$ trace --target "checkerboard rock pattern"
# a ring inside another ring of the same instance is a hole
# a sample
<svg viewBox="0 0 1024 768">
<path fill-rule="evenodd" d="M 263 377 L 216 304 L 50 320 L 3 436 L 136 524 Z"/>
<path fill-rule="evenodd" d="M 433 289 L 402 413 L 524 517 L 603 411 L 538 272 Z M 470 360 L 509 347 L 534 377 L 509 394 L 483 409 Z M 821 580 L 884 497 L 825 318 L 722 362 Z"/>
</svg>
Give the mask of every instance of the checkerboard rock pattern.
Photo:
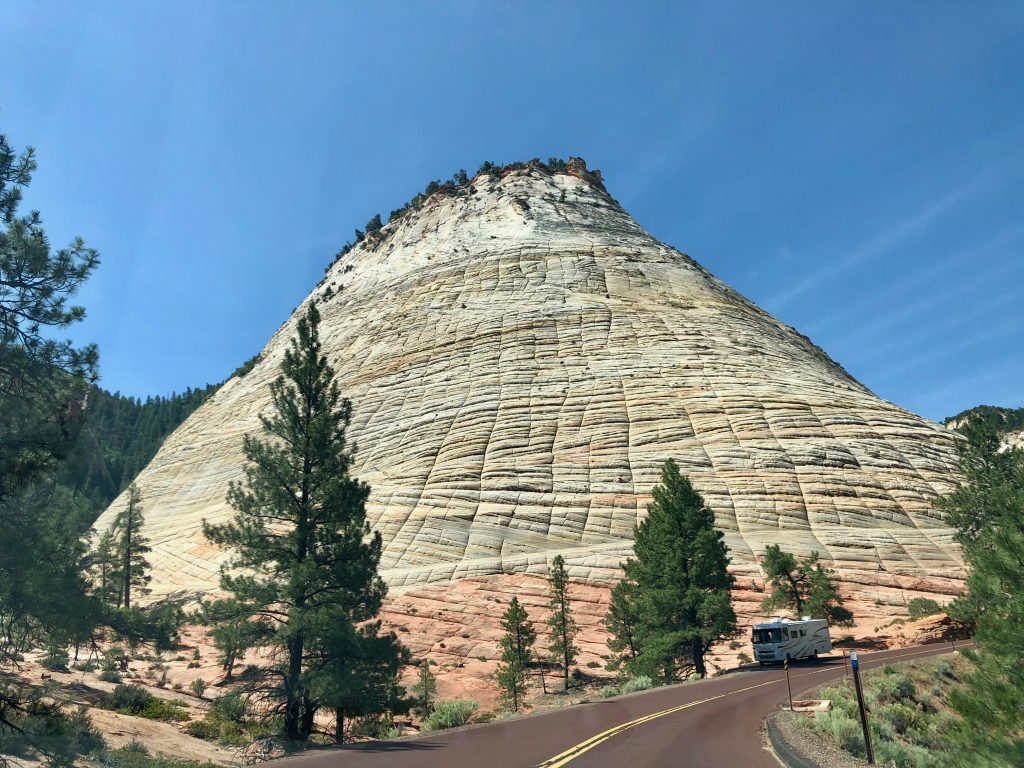
<svg viewBox="0 0 1024 768">
<path fill-rule="evenodd" d="M 233 378 L 171 435 L 139 477 L 152 551 L 154 595 L 215 590 L 224 555 L 202 538 L 200 520 L 223 521 L 233 513 L 224 500 L 229 481 L 242 479 L 242 436 L 259 430 L 258 415 L 269 407 L 268 389 L 307 301 L 319 301 L 325 349 L 355 410 L 349 436 L 358 445 L 354 474 L 372 486 L 368 518 L 385 540 L 381 568 L 394 600 L 426 595 L 430 603 L 545 574 L 553 556 L 563 554 L 575 583 L 606 593 L 631 549 L 632 528 L 643 517 L 663 461 L 672 456 L 712 507 L 731 552 L 733 568 L 753 607 L 764 582 L 756 561 L 770 542 L 803 554 L 815 550 L 838 572 L 849 598 L 896 613 L 913 595 L 949 596 L 960 590 L 966 572 L 952 532 L 931 503 L 955 478 L 955 439 L 948 430 L 872 394 L 805 337 L 761 310 L 679 251 L 649 236 L 578 163 L 568 174 L 527 167 L 493 178 L 481 174 L 457 195 L 440 193 L 343 257 L 270 340 L 258 365 L 243 378 Z M 474 622 L 498 622 L 496 613 L 482 605 Z M 97 528 L 108 526 L 123 497 L 102 515 Z"/>
</svg>

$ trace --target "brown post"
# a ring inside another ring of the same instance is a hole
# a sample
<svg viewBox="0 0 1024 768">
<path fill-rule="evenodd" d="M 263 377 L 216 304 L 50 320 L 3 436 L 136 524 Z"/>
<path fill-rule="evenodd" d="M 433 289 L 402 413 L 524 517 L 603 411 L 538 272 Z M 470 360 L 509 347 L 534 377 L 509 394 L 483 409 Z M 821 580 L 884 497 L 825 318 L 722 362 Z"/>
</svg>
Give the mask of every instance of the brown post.
<svg viewBox="0 0 1024 768">
<path fill-rule="evenodd" d="M 790 678 L 789 669 L 789 659 L 787 658 L 784 662 L 784 668 L 786 676 L 787 687 L 789 703 L 789 708 L 792 713 L 793 710 L 793 703 L 792 698 Z"/>
<path fill-rule="evenodd" d="M 859 664 L 856 652 L 851 652 L 851 664 L 858 703 L 862 728 L 865 742 L 868 765 L 875 765 L 872 746 L 860 678 L 859 669 Z"/>
</svg>

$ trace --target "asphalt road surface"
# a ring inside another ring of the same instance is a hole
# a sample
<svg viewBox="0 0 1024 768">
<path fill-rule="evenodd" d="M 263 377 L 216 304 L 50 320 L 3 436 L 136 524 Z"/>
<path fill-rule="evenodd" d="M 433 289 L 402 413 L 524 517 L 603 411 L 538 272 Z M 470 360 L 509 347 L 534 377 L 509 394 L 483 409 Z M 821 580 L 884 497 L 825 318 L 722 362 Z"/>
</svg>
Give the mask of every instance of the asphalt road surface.
<svg viewBox="0 0 1024 768">
<path fill-rule="evenodd" d="M 765 715 L 786 698 L 785 672 L 777 666 L 733 672 L 724 676 L 566 708 L 534 716 L 403 741 L 369 742 L 338 749 L 316 751 L 274 762 L 278 768 L 478 768 L 670 768 L 779 768 L 779 763 L 765 750 L 761 729 Z M 792 663 L 790 673 L 793 695 L 845 675 L 843 657 L 836 655 L 819 660 Z M 863 671 L 897 660 L 908 660 L 951 652 L 949 643 L 858 654 Z"/>
</svg>

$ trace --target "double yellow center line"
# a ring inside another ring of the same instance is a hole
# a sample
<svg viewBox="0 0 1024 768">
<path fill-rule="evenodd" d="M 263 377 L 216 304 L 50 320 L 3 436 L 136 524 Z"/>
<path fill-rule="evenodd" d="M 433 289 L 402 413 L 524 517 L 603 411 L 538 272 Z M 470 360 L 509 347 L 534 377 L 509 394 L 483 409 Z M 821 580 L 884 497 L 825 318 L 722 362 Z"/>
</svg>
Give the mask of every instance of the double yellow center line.
<svg viewBox="0 0 1024 768">
<path fill-rule="evenodd" d="M 577 744 L 539 764 L 536 768 L 560 768 L 616 735 L 643 723 L 693 707 L 729 696 L 735 695 L 766 686 L 779 684 L 782 677 L 768 681 L 656 712 L 618 725 Z M 877 661 L 886 662 L 895 659 L 926 654 L 935 652 L 933 647 L 928 649 L 889 656 Z M 794 675 L 800 677 L 822 673 L 834 670 L 834 665 L 826 668 Z"/>
</svg>

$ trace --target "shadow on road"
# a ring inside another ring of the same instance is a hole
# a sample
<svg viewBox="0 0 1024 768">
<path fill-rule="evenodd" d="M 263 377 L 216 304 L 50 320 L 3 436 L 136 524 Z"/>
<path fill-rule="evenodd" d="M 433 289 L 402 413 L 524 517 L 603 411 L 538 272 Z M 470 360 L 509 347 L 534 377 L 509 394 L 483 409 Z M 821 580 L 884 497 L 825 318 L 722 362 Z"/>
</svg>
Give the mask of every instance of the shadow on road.
<svg viewBox="0 0 1024 768">
<path fill-rule="evenodd" d="M 335 748 L 340 752 L 349 752 L 354 751 L 374 753 L 396 753 L 408 751 L 425 751 L 443 748 L 444 745 L 411 740 L 409 741 L 371 741 L 362 743 L 346 745 L 345 747 Z"/>
</svg>

